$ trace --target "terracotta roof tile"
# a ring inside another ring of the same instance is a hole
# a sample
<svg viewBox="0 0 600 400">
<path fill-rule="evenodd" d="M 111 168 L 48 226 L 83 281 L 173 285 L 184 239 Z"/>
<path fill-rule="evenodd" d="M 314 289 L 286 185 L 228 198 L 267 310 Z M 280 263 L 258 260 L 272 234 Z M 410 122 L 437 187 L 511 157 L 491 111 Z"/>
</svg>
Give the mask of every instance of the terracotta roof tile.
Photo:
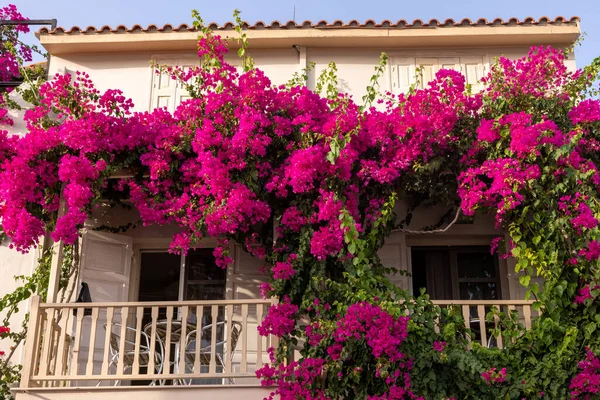
<svg viewBox="0 0 600 400">
<path fill-rule="evenodd" d="M 268 24 L 262 21 L 258 21 L 252 25 L 244 22 L 244 29 L 256 30 L 265 29 L 306 29 L 310 28 L 323 29 L 362 28 L 366 29 L 381 28 L 395 28 L 399 29 L 429 27 L 500 26 L 531 25 L 559 25 L 566 24 L 571 25 L 579 22 L 580 18 L 575 16 L 568 19 L 561 16 L 551 19 L 545 16 L 538 19 L 528 17 L 522 20 L 511 18 L 506 21 L 500 18 L 495 18 L 491 22 L 482 17 L 474 22 L 467 18 L 457 21 L 448 18 L 442 22 L 436 19 L 432 19 L 427 22 L 417 19 L 411 22 L 400 20 L 394 23 L 388 20 L 377 22 L 373 20 L 368 20 L 363 23 L 353 20 L 346 23 L 337 19 L 331 23 L 322 19 L 318 22 L 306 21 L 299 23 L 293 21 L 282 23 L 276 20 Z M 195 31 L 192 25 L 182 24 L 176 27 L 170 24 L 166 24 L 161 27 L 153 24 L 144 28 L 137 24 L 129 28 L 123 25 L 119 25 L 113 28 L 105 25 L 100 28 L 89 26 L 85 29 L 75 26 L 68 29 L 61 27 L 51 30 L 45 27 L 40 29 L 39 34 L 97 34 L 120 33 L 163 32 Z M 221 25 L 213 22 L 208 25 L 212 30 L 221 31 L 233 30 L 235 25 L 231 22 L 227 22 Z"/>
</svg>

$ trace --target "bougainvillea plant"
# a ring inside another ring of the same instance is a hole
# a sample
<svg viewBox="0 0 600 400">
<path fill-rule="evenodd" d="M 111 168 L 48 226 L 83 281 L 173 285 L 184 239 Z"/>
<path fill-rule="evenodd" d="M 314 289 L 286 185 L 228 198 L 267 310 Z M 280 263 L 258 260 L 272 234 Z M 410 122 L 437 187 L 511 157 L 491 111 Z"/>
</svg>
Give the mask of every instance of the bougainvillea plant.
<svg viewBox="0 0 600 400">
<path fill-rule="evenodd" d="M 326 94 L 306 88 L 299 79 L 277 87 L 248 60 L 247 45 L 242 35 L 244 67 L 240 73 L 224 59 L 229 43 L 205 28 L 197 17 L 199 67 L 187 69 L 162 67 L 158 70 L 182 82 L 192 98 L 181 103 L 172 114 L 163 109 L 134 113 L 132 102 L 119 90 L 98 91 L 87 74 L 58 75 L 40 88 L 40 104 L 25 114 L 28 132 L 22 139 L 0 133 L 0 194 L 2 225 L 17 251 L 28 252 L 48 230 L 53 239 L 75 244 L 85 221 L 101 202 L 130 200 L 145 225 L 177 224 L 182 230 L 173 237 L 172 251 L 185 252 L 207 236 L 221 238 L 214 253 L 223 268 L 232 262 L 227 247 L 233 240 L 264 262 L 269 281 L 260 288 L 265 296 L 277 296 L 281 302 L 270 309 L 258 333 L 280 336 L 279 347 L 270 351 L 273 360 L 256 374 L 283 399 L 536 398 L 568 398 L 573 390 L 589 390 L 595 382 L 577 383 L 577 363 L 600 350 L 598 306 L 600 241 L 598 222 L 600 101 L 585 99 L 599 71 L 599 61 L 577 72 L 566 69 L 564 51 L 539 47 L 517 62 L 501 58 L 484 79 L 487 88 L 474 95 L 458 71 L 442 70 L 422 89 L 411 89 L 407 94 L 375 96 L 377 78 L 385 68 L 384 56 L 362 105 L 336 89 L 334 66 L 321 75 L 318 85 Z M 498 239 L 493 244 L 500 252 L 515 259 L 524 283 L 543 311 L 531 330 L 525 333 L 517 323 L 506 349 L 468 348 L 459 315 L 433 306 L 424 295 L 414 299 L 391 283 L 377 253 L 392 230 L 401 229 L 395 207 L 398 199 L 419 198 L 453 207 L 458 214 L 491 214 L 510 240 Z M 528 281 L 536 273 L 546 278 L 543 289 Z M 439 332 L 434 325 L 440 312 L 444 314 Z M 291 361 L 293 351 L 300 350 L 301 358 Z M 66 207 L 58 217 L 62 198 Z"/>
<path fill-rule="evenodd" d="M 43 74 L 43 69 L 39 66 L 32 66 L 24 67 L 25 63 L 31 62 L 35 53 L 42 54 L 36 46 L 28 45 L 24 43 L 19 39 L 19 35 L 29 32 L 29 27 L 23 24 L 19 25 L 0 25 L 0 82 L 9 83 L 15 81 L 24 81 L 35 86 L 34 82 Z M 9 109 L 21 108 L 16 102 L 7 96 L 14 90 L 14 87 L 3 87 L 0 93 L 0 123 L 6 125 L 12 125 L 13 121 L 8 114 Z M 0 7 L 0 20 L 4 20 L 23 21 L 27 19 L 17 10 L 16 6 L 9 4 L 8 6 Z M 24 98 L 28 101 L 33 100 L 28 87 Z M 16 90 L 23 93 L 23 89 L 19 90 Z"/>
</svg>

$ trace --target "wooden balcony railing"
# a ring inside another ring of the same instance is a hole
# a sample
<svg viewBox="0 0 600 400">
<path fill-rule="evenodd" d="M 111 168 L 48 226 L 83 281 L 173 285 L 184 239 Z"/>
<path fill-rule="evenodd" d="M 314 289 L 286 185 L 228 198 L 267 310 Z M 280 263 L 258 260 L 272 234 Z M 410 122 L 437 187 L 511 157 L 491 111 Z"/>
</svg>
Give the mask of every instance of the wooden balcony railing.
<svg viewBox="0 0 600 400">
<path fill-rule="evenodd" d="M 277 337 L 260 337 L 256 330 L 274 301 L 265 300 L 100 303 L 40 304 L 40 297 L 33 297 L 20 389 L 42 387 L 144 385 L 174 385 L 231 384 L 260 385 L 254 374 L 268 359 L 267 348 L 277 346 Z M 472 334 L 466 339 L 479 341 L 481 345 L 503 347 L 504 339 L 502 335 L 491 339 L 490 330 L 500 327 L 498 318 L 486 322 L 486 316 L 492 306 L 505 313 L 517 312 L 516 322 L 530 329 L 534 312 L 530 301 L 451 301 L 433 301 L 442 308 L 453 307 L 464 319 L 465 326 Z"/>
<path fill-rule="evenodd" d="M 112 303 L 40 304 L 39 297 L 34 297 L 30 317 L 29 336 L 26 343 L 21 388 L 44 387 L 129 385 L 141 384 L 160 385 L 217 384 L 259 384 L 254 372 L 268 360 L 267 349 L 277 344 L 275 337 L 264 338 L 258 335 L 256 327 L 262 322 L 268 308 L 274 303 L 270 300 L 193 301 L 150 303 L 136 302 Z"/>
<path fill-rule="evenodd" d="M 486 317 L 493 307 L 498 311 L 504 313 L 507 317 L 516 311 L 516 317 L 512 322 L 522 324 L 526 329 L 530 329 L 532 325 L 532 317 L 539 316 L 539 312 L 533 309 L 533 301 L 505 300 L 433 300 L 432 303 L 444 308 L 455 307 L 462 315 L 464 322 L 466 328 L 471 330 L 471 336 L 467 336 L 467 340 L 478 340 L 483 347 L 504 347 L 504 340 L 500 323 L 500 319 L 496 314 L 491 321 L 487 321 Z M 492 336 L 491 329 L 498 329 L 500 333 L 497 337 Z"/>
</svg>

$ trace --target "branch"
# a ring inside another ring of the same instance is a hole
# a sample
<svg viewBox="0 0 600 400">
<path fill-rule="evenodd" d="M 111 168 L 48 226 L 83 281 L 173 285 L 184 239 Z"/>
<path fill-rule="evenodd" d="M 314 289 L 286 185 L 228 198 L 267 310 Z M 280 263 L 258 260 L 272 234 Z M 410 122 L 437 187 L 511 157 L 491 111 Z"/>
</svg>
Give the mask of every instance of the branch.
<svg viewBox="0 0 600 400">
<path fill-rule="evenodd" d="M 27 327 L 24 327 L 22 331 L 18 334 L 17 335 L 17 340 L 13 340 L 13 345 L 11 346 L 11 350 L 0 365 L 0 381 L 2 378 L 2 371 L 3 371 L 7 368 L 12 357 L 15 354 L 16 350 L 27 335 Z"/>
<path fill-rule="evenodd" d="M 392 233 L 397 232 L 407 233 L 414 234 L 423 234 L 442 233 L 448 231 L 458 220 L 461 214 L 461 212 L 460 207 L 456 210 L 456 214 L 453 220 L 444 228 L 437 229 L 433 230 L 423 231 L 425 230 L 413 230 L 405 229 L 397 228 L 399 229 L 394 229 L 391 231 Z"/>
</svg>

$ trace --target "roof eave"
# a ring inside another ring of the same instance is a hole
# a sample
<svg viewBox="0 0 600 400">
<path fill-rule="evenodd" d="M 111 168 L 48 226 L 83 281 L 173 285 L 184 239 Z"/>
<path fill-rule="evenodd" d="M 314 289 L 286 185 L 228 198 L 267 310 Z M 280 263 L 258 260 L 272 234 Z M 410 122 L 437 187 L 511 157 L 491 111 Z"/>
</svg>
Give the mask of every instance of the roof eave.
<svg viewBox="0 0 600 400">
<path fill-rule="evenodd" d="M 251 48 L 285 48 L 295 45 L 324 48 L 345 47 L 359 48 L 364 47 L 403 48 L 426 47 L 459 47 L 549 45 L 568 46 L 580 36 L 580 28 L 578 24 L 546 25 L 427 27 L 406 29 L 388 28 L 354 28 L 346 27 L 341 29 L 329 28 L 245 30 Z M 197 32 L 189 31 L 153 32 L 140 31 L 132 32 L 83 33 L 59 34 L 42 32 L 39 36 L 41 43 L 51 55 L 78 53 L 133 52 L 148 51 L 180 51 L 196 49 Z M 228 39 L 234 48 L 237 43 L 237 34 L 233 31 L 220 31 L 216 33 Z"/>
</svg>

